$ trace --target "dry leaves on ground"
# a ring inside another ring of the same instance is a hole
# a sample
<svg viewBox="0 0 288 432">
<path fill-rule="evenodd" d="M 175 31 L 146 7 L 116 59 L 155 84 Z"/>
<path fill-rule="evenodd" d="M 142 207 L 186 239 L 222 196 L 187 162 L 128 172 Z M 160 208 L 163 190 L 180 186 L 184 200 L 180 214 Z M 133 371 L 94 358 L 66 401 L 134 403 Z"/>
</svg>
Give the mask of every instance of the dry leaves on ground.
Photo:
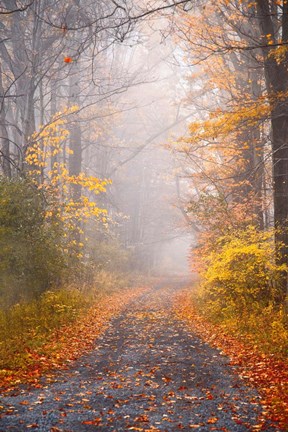
<svg viewBox="0 0 288 432">
<path fill-rule="evenodd" d="M 286 359 L 279 359 L 272 355 L 261 353 L 258 347 L 253 346 L 250 339 L 249 341 L 241 340 L 224 332 L 220 326 L 216 326 L 206 321 L 196 310 L 191 297 L 191 291 L 186 290 L 176 295 L 174 306 L 174 311 L 179 319 L 186 321 L 191 329 L 199 336 L 212 345 L 221 350 L 225 354 L 230 357 L 232 364 L 240 367 L 240 373 L 243 378 L 249 380 L 257 389 L 262 398 L 262 402 L 264 409 L 264 416 L 260 419 L 259 426 L 264 430 L 267 419 L 277 422 L 286 430 L 288 426 L 288 365 Z"/>
<path fill-rule="evenodd" d="M 46 345 L 41 347 L 41 352 L 33 351 L 29 351 L 30 362 L 28 367 L 15 370 L 11 370 L 5 369 L 0 371 L 0 387 L 4 390 L 8 390 L 22 383 L 28 383 L 40 387 L 39 379 L 43 374 L 56 369 L 67 368 L 67 366 L 84 354 L 89 352 L 93 349 L 96 337 L 100 335 L 105 329 L 109 321 L 120 313 L 127 304 L 147 290 L 147 288 L 123 289 L 116 293 L 104 296 L 88 310 L 84 317 L 82 316 L 70 325 L 61 328 L 52 333 L 47 341 Z"/>
</svg>

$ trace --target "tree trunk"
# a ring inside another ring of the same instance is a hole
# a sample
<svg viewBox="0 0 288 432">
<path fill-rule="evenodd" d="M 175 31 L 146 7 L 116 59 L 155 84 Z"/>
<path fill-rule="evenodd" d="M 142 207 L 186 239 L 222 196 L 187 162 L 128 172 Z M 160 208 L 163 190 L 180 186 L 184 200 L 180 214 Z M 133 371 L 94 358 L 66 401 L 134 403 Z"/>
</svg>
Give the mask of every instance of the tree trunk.
<svg viewBox="0 0 288 432">
<path fill-rule="evenodd" d="M 82 147 L 81 138 L 82 138 L 80 122 L 75 118 L 70 128 L 70 149 L 72 152 L 69 156 L 69 176 L 77 176 L 80 174 L 82 165 Z M 71 106 L 80 104 L 79 96 L 80 92 L 79 83 L 78 64 L 76 67 L 72 68 L 69 80 L 69 101 Z M 71 191 L 72 199 L 77 202 L 81 197 L 81 185 L 71 185 Z"/>
<path fill-rule="evenodd" d="M 279 260 L 279 264 L 284 264 L 288 265 L 288 114 L 282 112 L 282 106 L 277 110 L 272 113 L 272 140 L 273 162 L 273 181 L 274 203 L 274 218 L 276 230 L 276 244 L 279 250 L 280 255 Z M 287 271 L 280 286 L 281 292 L 279 296 L 279 302 L 284 301 L 287 293 Z"/>
<path fill-rule="evenodd" d="M 51 122 L 53 118 L 57 111 L 57 103 L 56 80 L 52 79 L 51 80 L 51 90 L 50 94 L 51 94 L 50 108 Z M 51 157 L 50 163 L 50 167 L 52 174 L 53 178 L 56 174 L 58 159 L 58 155 L 53 153 L 54 148 L 50 146 L 50 150 L 52 154 Z"/>
<path fill-rule="evenodd" d="M 273 48 L 268 44 L 268 40 L 275 44 L 279 33 L 273 21 L 272 7 L 275 5 L 275 1 L 263 0 L 257 0 L 257 17 L 262 38 L 264 62 L 264 66 L 266 85 L 271 108 L 271 122 L 272 128 L 271 132 L 272 148 L 273 174 L 274 212 L 274 221 L 276 229 L 276 237 L 275 235 L 276 247 L 279 252 L 278 263 L 288 265 L 288 100 L 286 95 L 288 90 L 288 73 L 287 66 L 288 54 L 282 62 L 277 62 L 273 54 Z M 283 2 L 282 28 L 280 30 L 282 38 L 282 43 L 287 43 L 288 39 L 288 6 Z M 283 275 L 279 288 L 279 294 L 277 300 L 282 303 L 287 295 L 287 270 Z"/>
<path fill-rule="evenodd" d="M 69 153 L 69 176 L 73 176 L 77 177 L 81 173 L 82 163 L 82 135 L 81 126 L 79 119 L 74 116 L 74 118 L 70 128 L 70 137 L 69 146 L 71 153 Z M 79 80 L 80 76 L 79 74 L 78 63 L 72 69 L 70 74 L 69 81 L 69 102 L 70 106 L 76 105 L 79 106 L 80 102 L 79 93 L 80 95 Z M 71 197 L 75 204 L 81 200 L 81 194 L 82 190 L 81 185 L 77 184 L 71 184 Z M 73 235 L 76 242 L 75 251 L 78 252 L 79 250 L 79 244 L 81 240 L 81 223 L 79 220 L 75 220 L 75 229 Z"/>
<path fill-rule="evenodd" d="M 1 148 L 1 154 L 0 156 L 3 173 L 5 177 L 11 178 L 11 173 L 12 175 L 11 168 L 10 147 L 10 143 L 9 139 L 8 132 L 6 125 L 5 100 L 5 96 L 3 84 L 2 79 L 2 70 L 0 65 L 0 120 L 0 124 L 1 138 L 0 139 L 2 143 Z"/>
</svg>

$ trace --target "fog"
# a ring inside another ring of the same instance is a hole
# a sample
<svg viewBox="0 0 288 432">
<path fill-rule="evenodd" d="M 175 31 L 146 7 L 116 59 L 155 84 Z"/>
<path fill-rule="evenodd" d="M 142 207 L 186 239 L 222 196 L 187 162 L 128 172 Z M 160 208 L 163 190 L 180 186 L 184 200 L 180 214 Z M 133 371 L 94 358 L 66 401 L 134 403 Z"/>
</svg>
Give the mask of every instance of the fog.
<svg viewBox="0 0 288 432">
<path fill-rule="evenodd" d="M 189 85 L 186 80 L 187 68 L 181 51 L 171 31 L 171 15 L 156 15 L 127 27 L 115 17 L 115 25 L 103 18 L 100 28 L 82 22 L 84 11 L 92 22 L 98 6 L 93 9 L 92 4 L 72 3 L 50 14 L 53 1 L 31 3 L 31 7 L 3 16 L 2 36 L 3 72 L 0 81 L 4 94 L 1 125 L 2 129 L 3 153 L 2 173 L 10 178 L 21 173 L 27 164 L 26 154 L 35 144 L 44 159 L 34 177 L 38 185 L 53 183 L 53 176 L 68 172 L 72 181 L 69 198 L 78 203 L 86 197 L 101 209 L 107 209 L 108 213 L 103 219 L 105 224 L 72 220 L 79 229 L 73 234 L 79 244 L 86 239 L 96 248 L 98 243 L 116 241 L 132 254 L 135 269 L 152 273 L 182 273 L 188 271 L 188 254 L 195 235 L 185 216 L 184 205 L 189 184 L 181 177 L 181 163 L 173 144 L 186 131 L 191 112 L 185 100 Z M 60 144 L 44 144 L 42 132 L 58 133 L 48 128 L 57 118 L 61 118 L 69 133 Z M 108 181 L 107 192 L 95 195 L 72 179 L 80 175 L 91 176 Z M 13 69 L 7 58 L 7 51 L 14 58 Z M 67 189 L 62 189 L 57 192 L 63 201 Z M 109 10 L 110 4 L 103 3 L 103 10 Z M 61 23 L 61 19 L 66 22 L 67 30 Z"/>
<path fill-rule="evenodd" d="M 131 47 L 128 43 L 114 47 L 115 58 L 127 59 L 120 66 L 143 83 L 130 86 L 117 100 L 117 106 L 123 107 L 120 124 L 114 131 L 126 148 L 117 149 L 114 154 L 115 160 L 115 171 L 112 176 L 113 184 L 111 191 L 114 203 L 110 211 L 114 212 L 116 207 L 125 216 L 121 222 L 121 235 L 126 247 L 132 248 L 142 262 L 139 266 L 155 273 L 187 273 L 189 269 L 188 260 L 189 253 L 194 237 L 181 211 L 176 182 L 179 172 L 179 162 L 172 143 L 186 131 L 186 124 L 189 113 L 183 102 L 184 92 L 183 85 L 186 71 L 175 57 L 175 52 L 179 50 L 170 38 L 163 40 L 159 31 L 143 25 L 141 41 Z M 183 199 L 188 187 L 182 180 L 181 184 Z M 166 21 L 160 23 L 163 28 Z"/>
</svg>

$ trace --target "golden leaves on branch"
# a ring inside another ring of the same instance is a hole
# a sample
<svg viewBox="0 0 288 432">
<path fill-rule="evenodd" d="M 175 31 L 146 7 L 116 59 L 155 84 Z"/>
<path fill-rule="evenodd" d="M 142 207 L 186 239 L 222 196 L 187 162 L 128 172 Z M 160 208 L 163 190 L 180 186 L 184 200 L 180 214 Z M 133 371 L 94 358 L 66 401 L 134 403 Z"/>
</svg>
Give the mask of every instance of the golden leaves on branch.
<svg viewBox="0 0 288 432">
<path fill-rule="evenodd" d="M 79 110 L 78 106 L 73 106 L 61 112 L 57 113 L 48 124 L 44 126 L 40 126 L 40 130 L 34 133 L 31 138 L 31 144 L 28 146 L 25 157 L 25 162 L 28 168 L 28 174 L 33 180 L 36 186 L 49 196 L 49 204 L 46 210 L 46 218 L 53 218 L 61 221 L 66 232 L 66 238 L 69 239 L 69 232 L 75 232 L 75 226 L 79 233 L 83 234 L 83 230 L 79 228 L 79 222 L 85 223 L 90 219 L 95 219 L 102 224 L 107 224 L 107 210 L 98 206 L 95 200 L 96 196 L 106 192 L 107 186 L 111 185 L 111 180 L 107 179 L 103 179 L 81 172 L 77 175 L 70 175 L 67 159 L 73 152 L 67 145 L 69 134 L 67 127 L 69 116 L 75 117 Z M 81 186 L 82 193 L 77 201 L 73 200 L 71 190 L 74 185 Z M 67 244 L 67 248 L 75 246 L 73 239 L 71 244 Z M 83 246 L 82 243 L 77 246 Z"/>
</svg>

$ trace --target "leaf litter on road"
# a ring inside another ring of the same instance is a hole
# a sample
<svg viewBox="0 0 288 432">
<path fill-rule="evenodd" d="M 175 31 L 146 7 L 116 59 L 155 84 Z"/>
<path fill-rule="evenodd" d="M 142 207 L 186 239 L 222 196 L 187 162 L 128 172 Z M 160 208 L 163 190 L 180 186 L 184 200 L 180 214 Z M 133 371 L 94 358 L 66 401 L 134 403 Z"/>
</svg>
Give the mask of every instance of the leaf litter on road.
<svg viewBox="0 0 288 432">
<path fill-rule="evenodd" d="M 105 332 L 99 335 L 92 351 L 88 351 L 66 370 L 59 370 L 52 383 L 44 378 L 41 382 L 41 388 L 23 387 L 13 394 L 5 394 L 1 403 L 3 407 L 0 423 L 0 431 L 15 430 L 25 430 L 35 424 L 35 429 L 44 432 L 57 428 L 63 431 L 88 431 L 94 428 L 103 431 L 170 431 L 199 429 L 205 431 L 217 430 L 238 432 L 257 429 L 263 410 L 260 397 L 256 390 L 246 384 L 236 373 L 228 358 L 187 329 L 186 324 L 175 317 L 172 311 L 174 294 L 177 290 L 177 284 L 172 283 L 156 287 L 153 291 L 144 293 L 130 304 L 121 315 L 112 320 Z M 266 431 L 282 431 L 277 426 L 267 423 Z M 26 400 L 30 405 L 20 403 Z"/>
<path fill-rule="evenodd" d="M 241 379 L 245 380 L 256 388 L 259 393 L 260 398 L 254 401 L 255 404 L 261 403 L 263 409 L 257 425 L 254 425 L 252 430 L 267 430 L 267 423 L 275 422 L 275 428 L 279 427 L 283 431 L 288 431 L 288 364 L 284 359 L 276 358 L 275 355 L 264 354 L 247 337 L 245 340 L 228 335 L 220 326 L 213 325 L 203 318 L 196 310 L 191 301 L 191 290 L 185 289 L 174 298 L 174 312 L 177 317 L 188 324 L 188 328 L 212 346 L 217 347 L 221 352 L 229 357 L 231 365 L 237 367 L 238 373 Z M 241 424 L 241 420 L 235 418 L 236 423 Z M 234 387 L 240 384 L 235 383 Z M 237 402 L 236 398 L 233 399 Z"/>
</svg>

